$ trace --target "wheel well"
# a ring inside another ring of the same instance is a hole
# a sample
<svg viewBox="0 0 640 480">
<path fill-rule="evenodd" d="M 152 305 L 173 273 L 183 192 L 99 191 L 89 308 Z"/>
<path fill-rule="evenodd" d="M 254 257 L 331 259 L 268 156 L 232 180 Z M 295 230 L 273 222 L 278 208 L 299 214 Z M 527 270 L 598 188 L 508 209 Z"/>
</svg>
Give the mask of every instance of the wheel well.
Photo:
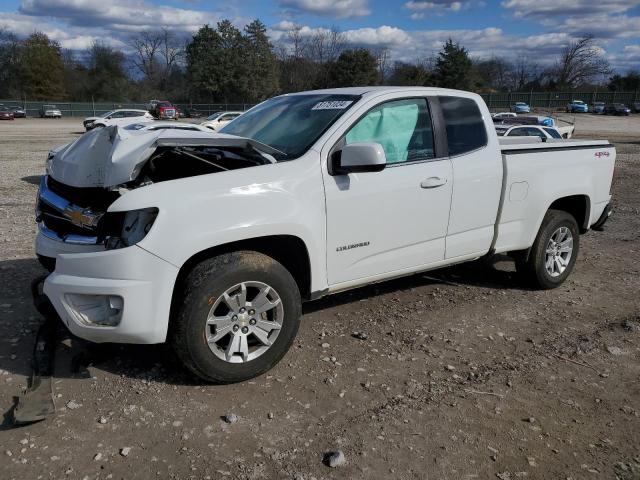
<svg viewBox="0 0 640 480">
<path fill-rule="evenodd" d="M 248 250 L 258 252 L 268 256 L 279 262 L 290 272 L 297 284 L 303 299 L 309 298 L 311 291 L 311 270 L 309 256 L 306 246 L 300 238 L 288 235 L 278 235 L 253 238 L 219 245 L 197 253 L 187 260 L 180 269 L 174 289 L 173 298 L 174 302 L 179 296 L 175 294 L 184 279 L 194 266 L 206 259 L 223 254 L 241 250 Z"/>
<path fill-rule="evenodd" d="M 572 215 L 575 219 L 580 229 L 580 233 L 584 233 L 588 230 L 590 214 L 590 202 L 588 196 L 584 195 L 575 195 L 573 196 L 564 197 L 554 201 L 550 206 L 549 209 L 559 210 L 564 211 Z"/>
</svg>

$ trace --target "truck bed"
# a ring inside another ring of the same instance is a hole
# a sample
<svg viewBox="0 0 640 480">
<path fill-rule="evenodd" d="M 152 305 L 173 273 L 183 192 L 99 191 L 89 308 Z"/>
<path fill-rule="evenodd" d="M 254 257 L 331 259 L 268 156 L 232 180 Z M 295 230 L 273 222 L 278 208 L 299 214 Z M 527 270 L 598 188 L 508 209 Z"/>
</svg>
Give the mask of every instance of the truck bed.
<svg viewBox="0 0 640 480">
<path fill-rule="evenodd" d="M 597 221 L 611 199 L 610 190 L 616 153 L 614 146 L 605 140 L 560 140 L 543 142 L 536 138 L 499 138 L 503 164 L 503 189 L 496 227 L 494 248 L 496 253 L 525 249 L 531 246 L 542 222 L 544 215 L 555 199 L 575 196 L 574 200 L 578 204 L 582 203 L 586 211 L 585 221 L 579 227 L 584 231 Z"/>
</svg>

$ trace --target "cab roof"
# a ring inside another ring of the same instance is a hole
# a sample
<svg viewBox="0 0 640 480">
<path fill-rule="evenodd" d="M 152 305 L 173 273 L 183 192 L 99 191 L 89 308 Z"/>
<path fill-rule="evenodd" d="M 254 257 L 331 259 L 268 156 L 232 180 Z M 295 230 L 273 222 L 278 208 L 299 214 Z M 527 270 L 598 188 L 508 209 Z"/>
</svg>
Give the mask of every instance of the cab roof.
<svg viewBox="0 0 640 480">
<path fill-rule="evenodd" d="M 350 87 L 326 89 L 314 90 L 299 92 L 285 94 L 286 96 L 291 95 L 307 95 L 311 94 L 332 95 L 351 95 L 366 96 L 375 94 L 390 93 L 399 93 L 404 91 L 413 93 L 420 92 L 426 94 L 438 94 L 447 93 L 459 95 L 463 94 L 468 96 L 472 92 L 434 87 L 404 86 L 363 86 L 361 87 Z"/>
</svg>

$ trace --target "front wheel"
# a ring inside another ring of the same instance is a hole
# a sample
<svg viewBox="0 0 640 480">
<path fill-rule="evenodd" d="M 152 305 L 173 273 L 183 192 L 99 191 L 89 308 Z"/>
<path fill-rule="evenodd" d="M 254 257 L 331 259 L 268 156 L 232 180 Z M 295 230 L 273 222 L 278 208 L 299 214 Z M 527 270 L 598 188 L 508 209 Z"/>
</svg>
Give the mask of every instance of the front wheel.
<svg viewBox="0 0 640 480">
<path fill-rule="evenodd" d="M 296 282 L 288 270 L 271 257 L 253 251 L 241 251 L 221 255 L 204 261 L 193 268 L 183 283 L 182 299 L 172 320 L 172 342 L 177 355 L 190 370 L 204 380 L 217 383 L 232 383 L 247 380 L 268 371 L 283 357 L 290 347 L 297 333 L 301 317 L 301 298 Z"/>
<path fill-rule="evenodd" d="M 579 232 L 577 223 L 574 217 L 567 212 L 556 210 L 549 210 L 544 217 L 542 224 L 527 259 L 517 259 L 516 264 L 516 269 L 524 278 L 527 282 L 538 288 L 545 289 L 551 289 L 560 286 L 569 276 L 575 264 L 579 249 Z"/>
</svg>

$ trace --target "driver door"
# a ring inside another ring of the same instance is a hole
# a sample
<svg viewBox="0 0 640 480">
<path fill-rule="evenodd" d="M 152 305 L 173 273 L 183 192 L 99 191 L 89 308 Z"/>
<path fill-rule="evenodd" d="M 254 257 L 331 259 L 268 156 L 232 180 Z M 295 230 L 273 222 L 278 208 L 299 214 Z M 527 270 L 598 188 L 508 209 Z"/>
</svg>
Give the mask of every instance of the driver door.
<svg viewBox="0 0 640 480">
<path fill-rule="evenodd" d="M 430 109 L 426 98 L 401 98 L 379 103 L 371 108 L 344 132 L 331 151 L 353 142 L 375 142 L 381 144 L 385 152 L 387 164 L 383 171 L 332 175 L 323 167 L 326 201 L 328 283 L 332 288 L 337 285 L 389 277 L 444 260 L 445 244 L 452 190 L 452 166 L 449 158 L 437 158 Z"/>
</svg>

